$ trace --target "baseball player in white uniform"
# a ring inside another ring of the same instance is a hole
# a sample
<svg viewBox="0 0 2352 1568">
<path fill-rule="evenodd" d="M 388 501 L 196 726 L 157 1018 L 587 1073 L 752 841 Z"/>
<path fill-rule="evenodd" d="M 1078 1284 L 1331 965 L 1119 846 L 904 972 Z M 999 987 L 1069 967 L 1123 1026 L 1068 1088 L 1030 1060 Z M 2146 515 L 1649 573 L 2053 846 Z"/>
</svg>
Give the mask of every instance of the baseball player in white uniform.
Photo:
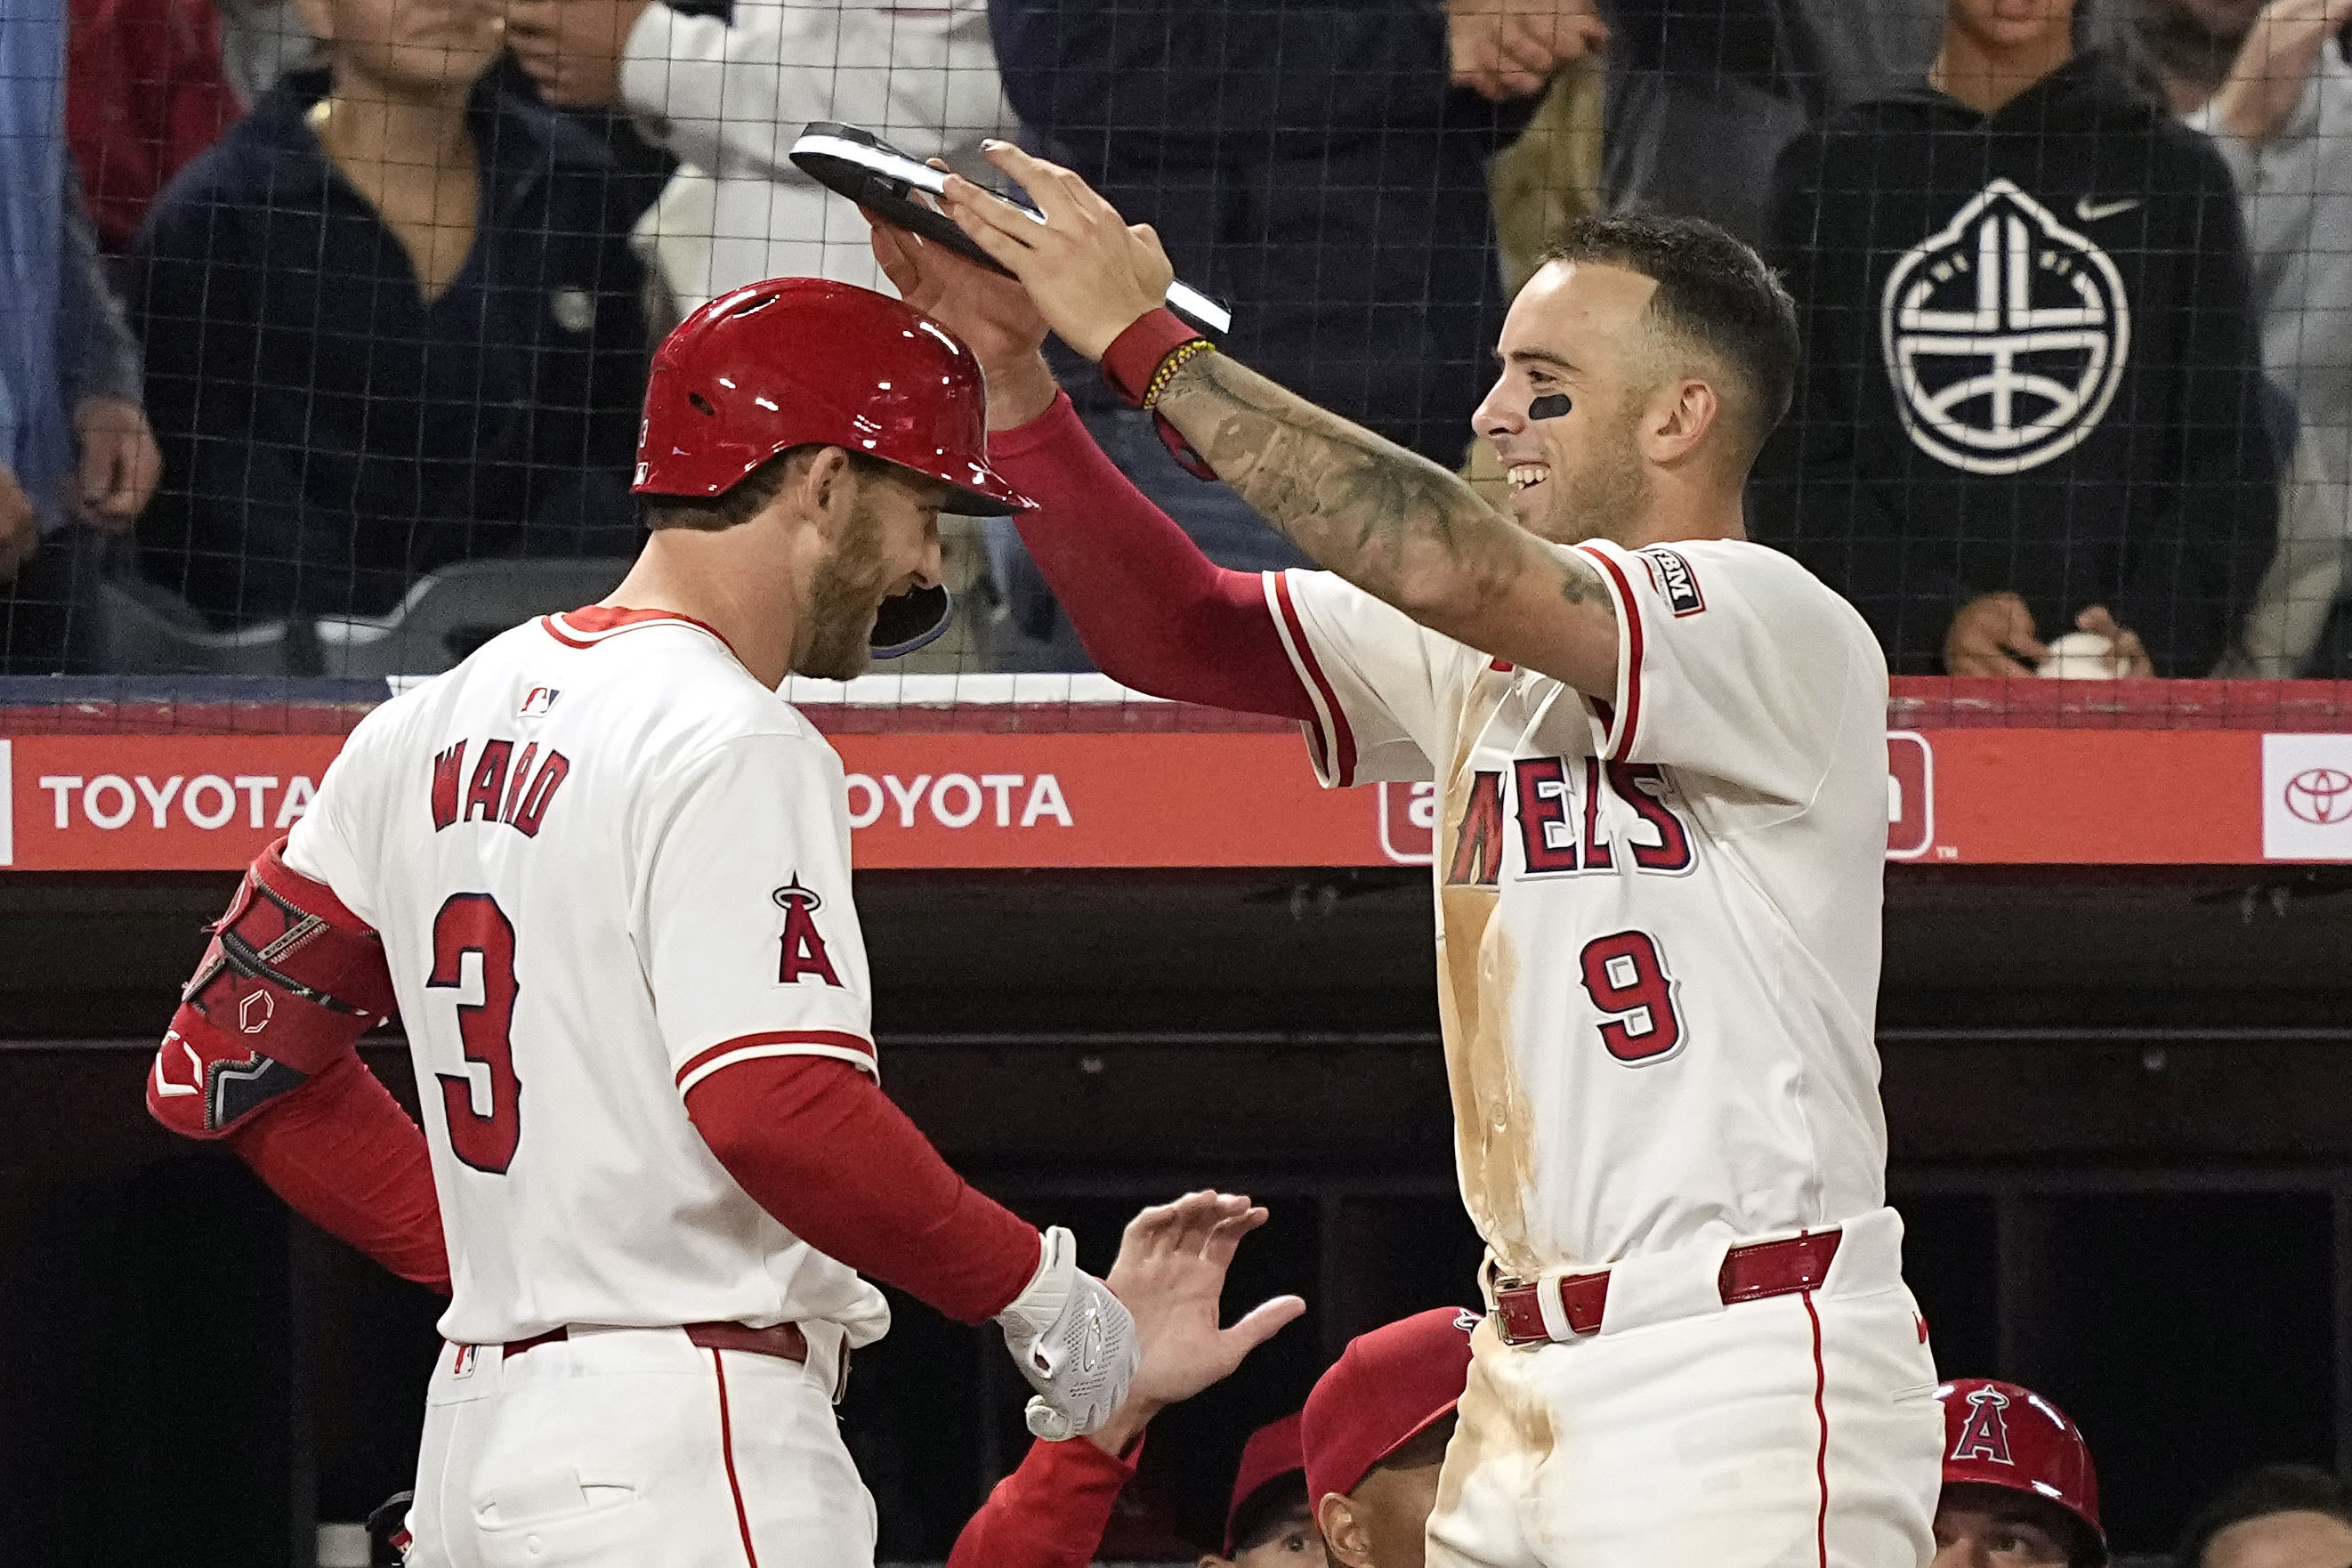
<svg viewBox="0 0 2352 1568">
<path fill-rule="evenodd" d="M 866 1565 L 876 1522 L 832 1414 L 850 1350 L 883 1334 L 888 1312 L 870 1272 L 969 1322 L 994 1318 L 1038 1395 L 1031 1423 L 1045 1436 L 1095 1430 L 1119 1403 L 1136 1363 L 1128 1311 L 1076 1264 L 1067 1231 L 1039 1232 L 963 1184 L 880 1092 L 839 758 L 774 689 L 789 671 L 846 679 L 902 619 L 938 620 L 939 510 L 1028 505 L 984 460 L 982 384 L 970 354 L 944 331 L 888 297 L 838 283 L 787 279 L 725 295 L 679 327 L 655 361 L 637 479 L 654 534 L 612 602 L 523 625 L 362 721 L 292 834 L 257 861 L 188 991 L 149 1079 L 150 1107 L 177 1131 L 228 1141 L 304 1213 L 405 1273 L 449 1290 L 410 1521 L 415 1564 Z M 356 1035 L 397 1006 L 425 1113 L 423 1138 L 356 1058 Z"/>
<path fill-rule="evenodd" d="M 1927 1330 L 1900 1276 L 1900 1221 L 1886 1206 L 1874 1023 L 1885 832 L 1885 662 L 1862 616 L 1790 559 L 1744 540 L 1740 492 L 1754 453 L 1787 407 L 1798 348 L 1789 297 L 1749 249 L 1703 222 L 1626 216 L 1580 225 L 1516 300 L 1499 344 L 1500 377 L 1474 418 L 1511 479 L 1511 516 L 1493 511 L 1457 479 L 1247 372 L 1158 305 L 1171 269 L 1157 243 L 1067 172 L 1001 145 L 991 154 L 1041 205 L 1042 223 L 959 181 L 948 210 L 1026 289 L 893 229 L 875 240 L 902 294 L 966 331 L 991 378 L 992 463 L 1041 503 L 1022 531 L 1100 667 L 1146 690 L 1300 719 L 1324 783 L 1435 780 L 1438 994 L 1465 1202 L 1488 1245 L 1486 1320 L 1428 1535 L 1430 1563 L 1509 1568 L 1909 1568 L 1929 1561 L 1941 1432 Z M 1093 447 L 1034 353 L 1047 323 L 1203 464 L 1330 570 L 1245 577 L 1213 568 Z"/>
</svg>

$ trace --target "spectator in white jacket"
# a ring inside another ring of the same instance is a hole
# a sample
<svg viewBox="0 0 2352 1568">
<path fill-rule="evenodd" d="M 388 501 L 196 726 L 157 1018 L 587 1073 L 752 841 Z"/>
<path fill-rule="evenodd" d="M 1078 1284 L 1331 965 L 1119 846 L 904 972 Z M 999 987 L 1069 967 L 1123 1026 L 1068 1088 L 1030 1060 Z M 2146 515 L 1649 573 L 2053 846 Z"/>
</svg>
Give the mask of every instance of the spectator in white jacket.
<svg viewBox="0 0 2352 1568">
<path fill-rule="evenodd" d="M 2352 72 L 2336 36 L 2352 16 L 2352 0 L 2149 0 L 2142 14 L 2143 37 L 2159 64 L 2174 108 L 2210 136 L 2233 175 L 2245 221 L 2267 374 L 2294 405 L 2293 459 L 2284 468 L 2278 550 L 2238 644 L 2220 673 L 2269 678 L 2352 675 L 2352 628 L 2341 605 L 2347 545 L 2352 545 Z"/>
<path fill-rule="evenodd" d="M 976 144 L 1016 130 L 1000 84 L 984 0 L 945 0 L 924 7 L 854 4 L 835 0 L 734 0 L 729 16 L 697 14 L 694 0 L 509 0 L 508 43 L 550 101 L 567 108 L 625 108 L 648 138 L 680 159 L 679 172 L 635 229 L 641 253 L 678 315 L 734 287 L 776 275 L 820 276 L 887 290 L 869 250 L 866 226 L 852 205 L 801 175 L 787 161 L 790 148 L 806 121 L 835 119 L 871 128 L 917 157 L 940 156 L 975 175 L 988 173 Z"/>
</svg>

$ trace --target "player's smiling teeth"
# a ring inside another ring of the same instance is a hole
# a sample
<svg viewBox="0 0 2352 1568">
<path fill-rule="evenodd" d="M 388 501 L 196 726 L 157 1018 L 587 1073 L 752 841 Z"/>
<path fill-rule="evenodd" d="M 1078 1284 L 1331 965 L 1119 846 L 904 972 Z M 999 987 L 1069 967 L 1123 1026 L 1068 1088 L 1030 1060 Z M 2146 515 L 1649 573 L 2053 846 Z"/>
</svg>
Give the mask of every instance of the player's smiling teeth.
<svg viewBox="0 0 2352 1568">
<path fill-rule="evenodd" d="M 1543 481 L 1549 477 L 1549 466 L 1540 464 L 1511 465 L 1507 473 L 1507 479 L 1513 490 L 1520 490 Z"/>
</svg>

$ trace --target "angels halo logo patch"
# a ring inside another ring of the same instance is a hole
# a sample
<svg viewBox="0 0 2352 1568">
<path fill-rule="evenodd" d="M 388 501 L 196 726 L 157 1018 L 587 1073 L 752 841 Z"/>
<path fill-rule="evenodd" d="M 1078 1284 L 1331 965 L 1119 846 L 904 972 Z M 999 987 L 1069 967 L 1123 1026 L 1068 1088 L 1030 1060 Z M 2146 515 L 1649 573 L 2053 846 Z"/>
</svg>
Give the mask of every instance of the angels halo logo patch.
<svg viewBox="0 0 2352 1568">
<path fill-rule="evenodd" d="M 1940 462 L 1970 473 L 1999 475 L 2023 472 L 2071 451 L 2094 431 L 2110 405 L 2130 351 L 2129 309 L 2119 271 L 2105 251 L 2006 179 L 1995 179 L 1960 208 L 1948 224 L 1905 254 L 1889 275 L 1882 295 L 1882 346 L 1901 416 L 1914 445 Z"/>
</svg>

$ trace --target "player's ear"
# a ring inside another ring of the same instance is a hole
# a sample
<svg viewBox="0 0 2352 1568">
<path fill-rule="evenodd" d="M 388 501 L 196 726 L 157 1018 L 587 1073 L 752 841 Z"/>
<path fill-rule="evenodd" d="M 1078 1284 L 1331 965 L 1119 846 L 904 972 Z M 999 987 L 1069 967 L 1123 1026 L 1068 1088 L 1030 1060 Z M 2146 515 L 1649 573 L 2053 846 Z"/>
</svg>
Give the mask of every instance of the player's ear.
<svg viewBox="0 0 2352 1568">
<path fill-rule="evenodd" d="M 1354 1500 L 1342 1493 L 1326 1493 L 1315 1509 L 1316 1521 L 1329 1556 L 1345 1568 L 1372 1568 L 1373 1559 L 1369 1533 L 1358 1513 Z"/>
<path fill-rule="evenodd" d="M 1696 452 L 1721 422 L 1725 412 L 1721 395 L 1710 382 L 1696 377 L 1685 376 L 1665 380 L 1652 396 L 1638 436 L 1651 462 L 1670 465 Z"/>
<path fill-rule="evenodd" d="M 797 482 L 800 495 L 822 535 L 831 542 L 854 510 L 857 488 L 857 477 L 846 449 L 829 446 L 815 450 Z"/>
</svg>

